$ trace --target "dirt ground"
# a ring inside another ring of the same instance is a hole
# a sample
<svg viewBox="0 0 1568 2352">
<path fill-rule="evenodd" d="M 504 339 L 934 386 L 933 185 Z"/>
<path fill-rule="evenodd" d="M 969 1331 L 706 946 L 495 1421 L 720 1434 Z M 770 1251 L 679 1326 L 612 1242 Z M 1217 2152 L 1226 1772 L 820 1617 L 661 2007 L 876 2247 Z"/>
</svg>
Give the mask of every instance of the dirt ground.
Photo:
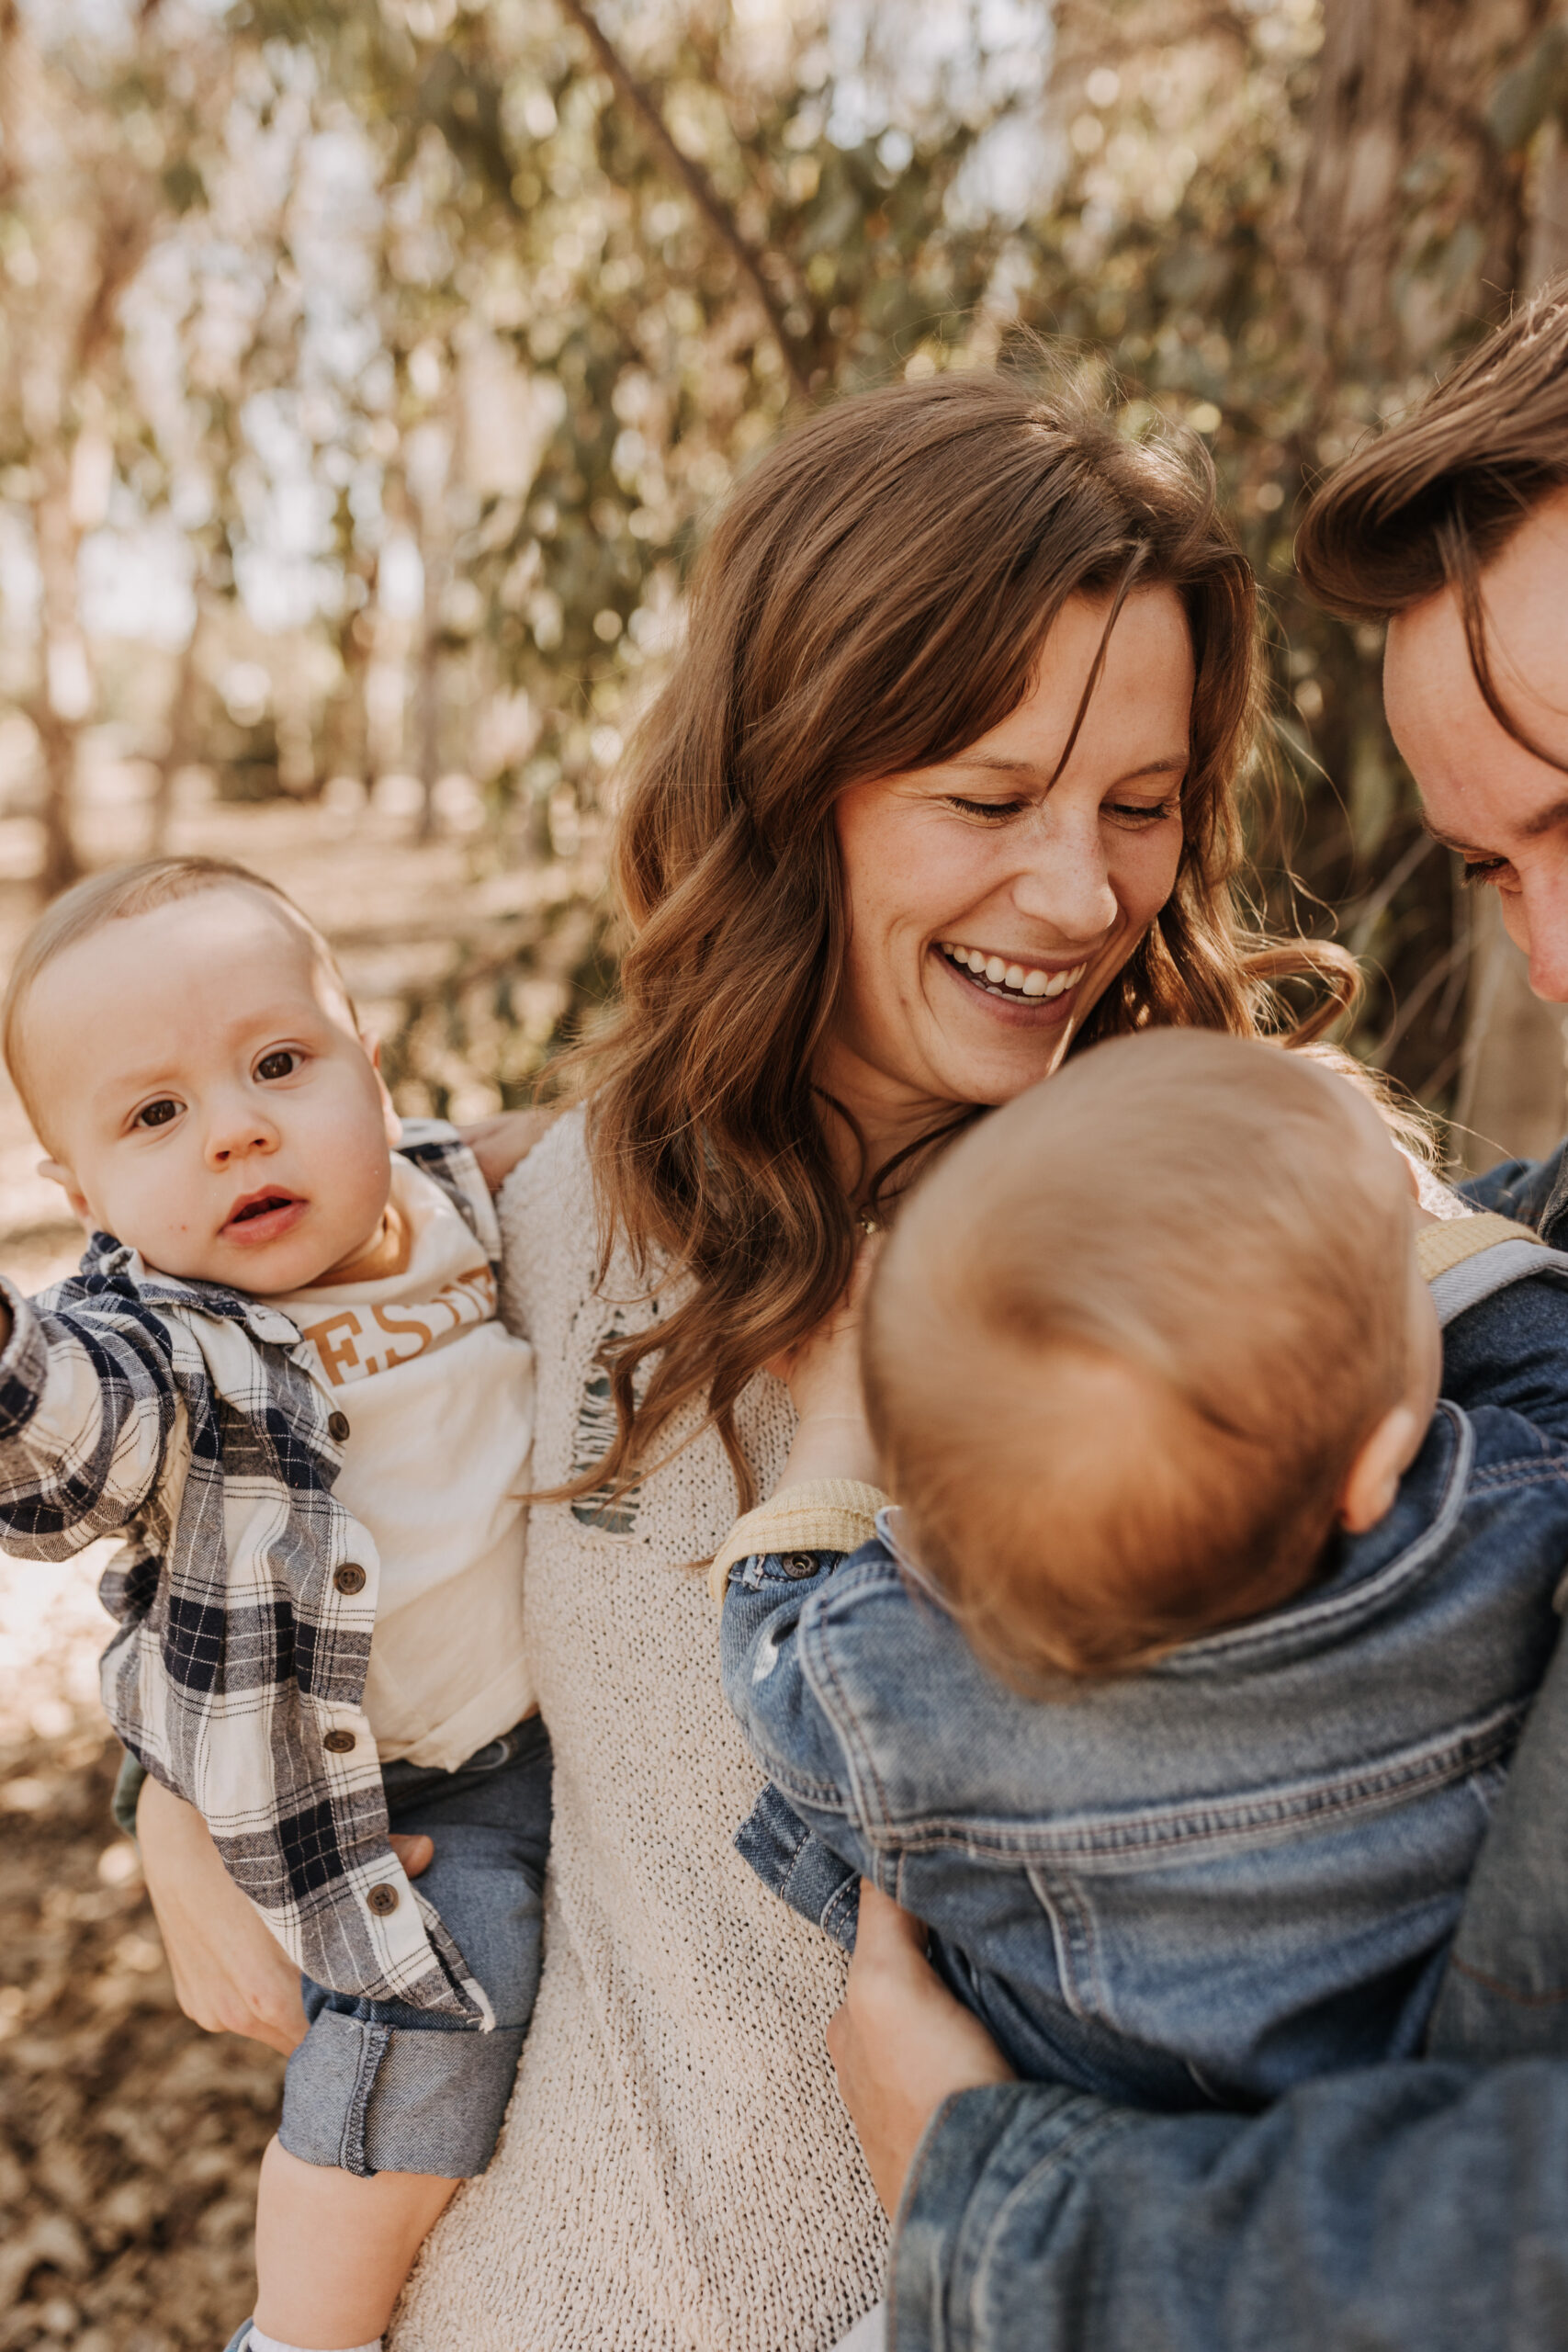
<svg viewBox="0 0 1568 2352">
<path fill-rule="evenodd" d="M 77 2352 L 218 2352 L 253 2302 L 252 2228 L 255 2174 L 281 2098 L 282 2062 L 254 2044 L 199 2032 L 179 2012 L 133 1847 L 115 1830 L 107 1807 L 119 1750 L 96 1705 L 96 1659 L 111 1629 L 95 1600 L 103 1546 L 64 1569 L 0 1559 L 0 2348 L 75 2346 Z M 559 894 L 562 869 L 486 876 L 459 840 L 418 841 L 405 813 L 370 809 L 350 824 L 321 807 L 223 808 L 194 802 L 171 845 L 240 856 L 291 889 L 335 942 L 359 1003 L 372 1010 L 451 956 L 454 940 L 506 944 L 525 926 L 531 893 Z M 33 1173 L 37 1152 L 19 1108 L 0 1076 L 0 1270 L 31 1292 L 73 1264 L 80 1238 L 59 1220 L 58 1194 Z M 26 890 L 0 880 L 0 976 L 31 910 Z M 141 844 L 130 837 L 107 854 L 136 854 Z M 469 1116 L 489 1105 L 454 1105 Z"/>
</svg>

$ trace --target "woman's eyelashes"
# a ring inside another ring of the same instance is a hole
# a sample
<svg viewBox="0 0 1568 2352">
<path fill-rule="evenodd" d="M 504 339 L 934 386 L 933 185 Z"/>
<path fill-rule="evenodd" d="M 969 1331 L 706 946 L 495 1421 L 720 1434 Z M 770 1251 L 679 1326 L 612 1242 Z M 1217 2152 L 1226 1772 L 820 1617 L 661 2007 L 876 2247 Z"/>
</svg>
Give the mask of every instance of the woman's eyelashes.
<svg viewBox="0 0 1568 2352">
<path fill-rule="evenodd" d="M 1509 862 L 1503 858 L 1467 858 L 1461 860 L 1461 881 L 1468 886 L 1497 883 L 1508 870 Z"/>
<path fill-rule="evenodd" d="M 1147 827 L 1180 815 L 1180 796 L 1172 796 L 1153 804 L 1108 801 L 1101 804 L 1101 815 L 1122 826 Z M 1032 800 L 1014 798 L 1004 801 L 985 801 L 952 795 L 945 796 L 947 805 L 961 814 L 997 825 L 1024 813 L 1036 805 Z"/>
</svg>

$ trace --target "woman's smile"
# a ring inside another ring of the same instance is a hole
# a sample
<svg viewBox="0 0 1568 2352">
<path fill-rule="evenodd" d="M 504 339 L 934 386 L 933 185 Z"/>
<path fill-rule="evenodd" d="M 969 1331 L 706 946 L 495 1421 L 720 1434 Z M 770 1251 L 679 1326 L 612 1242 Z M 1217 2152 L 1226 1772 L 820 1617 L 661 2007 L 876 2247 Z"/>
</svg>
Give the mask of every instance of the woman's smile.
<svg viewBox="0 0 1568 2352">
<path fill-rule="evenodd" d="M 967 992 L 989 1001 L 1007 1017 L 1027 1018 L 1042 1024 L 1068 1018 L 1075 1006 L 1071 1001 L 1089 967 L 1087 959 L 1071 964 L 1045 963 L 953 940 L 937 943 L 932 953 Z"/>
</svg>

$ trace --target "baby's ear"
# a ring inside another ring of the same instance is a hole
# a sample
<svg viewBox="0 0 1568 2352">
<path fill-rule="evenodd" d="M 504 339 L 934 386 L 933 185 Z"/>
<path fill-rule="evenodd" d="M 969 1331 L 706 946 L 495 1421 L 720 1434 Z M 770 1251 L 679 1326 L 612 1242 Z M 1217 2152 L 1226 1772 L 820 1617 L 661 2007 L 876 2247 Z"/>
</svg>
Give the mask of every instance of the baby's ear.
<svg viewBox="0 0 1568 2352">
<path fill-rule="evenodd" d="M 1401 1403 L 1383 1417 L 1363 1442 L 1347 1474 L 1338 1497 L 1338 1518 L 1341 1527 L 1351 1535 L 1362 1534 L 1375 1526 L 1394 1504 L 1404 1472 L 1414 1459 L 1425 1431 L 1409 1405 Z"/>
<path fill-rule="evenodd" d="M 62 1164 L 47 1157 L 37 1164 L 37 1173 L 64 1189 L 73 1212 L 85 1226 L 90 1227 L 94 1221 L 89 1205 L 72 1171 Z"/>
<path fill-rule="evenodd" d="M 401 1147 L 401 1122 L 381 1073 L 379 1038 L 368 1032 L 361 1031 L 361 1041 L 377 1078 L 383 1111 L 384 1128 L 390 1147 L 395 1150 Z"/>
</svg>

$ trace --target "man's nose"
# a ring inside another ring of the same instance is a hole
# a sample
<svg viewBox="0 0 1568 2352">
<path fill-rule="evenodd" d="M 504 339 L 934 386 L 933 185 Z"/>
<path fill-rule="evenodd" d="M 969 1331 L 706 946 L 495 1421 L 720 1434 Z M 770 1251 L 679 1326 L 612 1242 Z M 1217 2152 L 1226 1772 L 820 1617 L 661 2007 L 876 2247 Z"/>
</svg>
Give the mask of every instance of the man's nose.
<svg viewBox="0 0 1568 2352">
<path fill-rule="evenodd" d="M 1110 877 L 1098 820 L 1081 821 L 1063 810 L 1055 821 L 1031 830 L 1028 859 L 1015 876 L 1012 895 L 1019 910 L 1055 933 L 1063 949 L 1099 943 L 1115 923 L 1118 905 Z"/>
<path fill-rule="evenodd" d="M 208 1127 L 206 1155 L 209 1166 L 220 1170 L 253 1155 L 266 1155 L 276 1149 L 279 1141 L 276 1126 L 250 1102 L 223 1106 L 214 1114 Z"/>
<path fill-rule="evenodd" d="M 1568 858 L 1554 857 L 1520 871 L 1521 889 L 1515 902 L 1518 914 L 1517 942 L 1529 954 L 1530 987 L 1535 995 L 1549 1002 L 1568 1003 Z"/>
</svg>

